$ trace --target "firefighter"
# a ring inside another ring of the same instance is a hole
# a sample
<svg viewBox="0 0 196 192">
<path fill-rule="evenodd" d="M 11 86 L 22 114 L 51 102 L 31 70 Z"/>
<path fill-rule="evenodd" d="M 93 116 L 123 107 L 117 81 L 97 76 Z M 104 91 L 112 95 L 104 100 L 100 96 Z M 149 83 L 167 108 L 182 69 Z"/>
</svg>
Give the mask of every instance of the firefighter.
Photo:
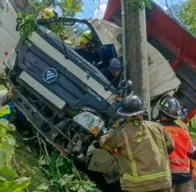
<svg viewBox="0 0 196 192">
<path fill-rule="evenodd" d="M 119 86 L 120 80 L 121 82 L 122 72 L 122 67 L 119 59 L 115 58 L 113 58 L 112 60 L 111 58 L 108 68 L 104 69 L 101 70 L 101 71 L 104 75 L 111 83 L 114 87 L 118 88 Z"/>
<path fill-rule="evenodd" d="M 170 162 L 170 166 L 172 173 L 173 191 L 176 192 L 192 192 L 193 190 L 193 186 L 191 173 L 190 166 L 190 159 L 191 157 L 196 158 L 194 157 L 195 152 L 193 152 L 193 146 L 191 137 L 187 128 L 183 126 L 179 126 L 179 123 L 182 116 L 182 108 L 179 102 L 176 98 L 169 96 L 167 96 L 160 101 L 159 106 L 160 117 L 160 121 L 164 126 L 166 131 L 167 129 L 168 133 L 170 133 L 175 143 L 175 151 L 170 154 L 169 156 Z M 181 125 L 183 125 L 182 122 Z"/>
<path fill-rule="evenodd" d="M 89 62 L 93 64 L 93 65 L 97 65 L 100 61 L 100 57 L 98 53 L 96 52 L 94 46 L 95 48 L 93 41 L 93 35 L 91 31 L 89 30 L 86 31 L 81 35 L 79 39 L 80 43 L 79 47 L 76 47 L 75 50 L 76 52 Z"/>
<path fill-rule="evenodd" d="M 118 114 L 124 117 L 125 119 L 120 128 L 111 130 L 107 135 L 102 137 L 100 141 L 100 146 L 104 149 L 111 153 L 117 150 L 119 155 L 119 159 L 121 179 L 121 187 L 123 191 L 134 192 L 168 192 L 172 190 L 171 175 L 169 165 L 168 152 L 173 151 L 174 147 L 173 142 L 169 134 L 165 132 L 163 128 L 160 124 L 148 121 L 144 121 L 142 117 L 145 111 L 142 107 L 142 103 L 139 97 L 135 95 L 129 95 L 122 100 L 122 107 L 118 109 Z"/>
</svg>

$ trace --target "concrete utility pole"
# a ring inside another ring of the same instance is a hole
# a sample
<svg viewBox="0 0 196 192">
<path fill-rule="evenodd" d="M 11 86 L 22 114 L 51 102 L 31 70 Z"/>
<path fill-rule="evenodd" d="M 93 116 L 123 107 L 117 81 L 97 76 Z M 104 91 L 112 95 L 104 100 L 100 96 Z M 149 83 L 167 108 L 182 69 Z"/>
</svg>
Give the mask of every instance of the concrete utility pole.
<svg viewBox="0 0 196 192">
<path fill-rule="evenodd" d="M 127 72 L 127 79 L 131 79 L 133 82 L 133 86 L 135 93 L 139 95 L 142 100 L 144 104 L 144 106 L 147 110 L 150 115 L 150 95 L 149 76 L 147 46 L 146 24 L 145 9 L 137 9 L 137 10 L 133 12 L 130 7 L 132 3 L 127 3 L 128 0 L 123 0 L 122 2 L 122 6 L 124 6 L 125 14 L 125 19 L 121 19 L 124 20 L 125 24 L 122 23 L 122 27 L 125 27 L 126 35 L 126 41 L 122 43 L 126 43 L 126 47 L 127 49 L 125 53 L 127 52 L 127 62 L 127 68 L 126 66 Z"/>
</svg>

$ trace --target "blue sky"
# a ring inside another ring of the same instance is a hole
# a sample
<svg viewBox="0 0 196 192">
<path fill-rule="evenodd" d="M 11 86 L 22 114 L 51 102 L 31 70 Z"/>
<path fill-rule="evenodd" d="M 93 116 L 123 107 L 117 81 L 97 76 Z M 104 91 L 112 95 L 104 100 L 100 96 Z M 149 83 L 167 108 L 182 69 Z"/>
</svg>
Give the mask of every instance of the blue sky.
<svg viewBox="0 0 196 192">
<path fill-rule="evenodd" d="M 77 17 L 84 18 L 92 18 L 96 17 L 101 18 L 103 17 L 108 0 L 83 0 L 83 12 L 78 14 L 77 13 Z M 188 0 L 167 0 L 169 5 L 174 4 L 180 4 Z M 166 5 L 165 0 L 153 0 L 158 4 L 163 8 L 166 9 Z"/>
<path fill-rule="evenodd" d="M 84 18 L 88 18 L 95 17 L 102 18 L 104 14 L 107 4 L 108 0 L 83 0 L 83 12 L 76 15 L 79 17 Z"/>
<path fill-rule="evenodd" d="M 188 0 L 167 0 L 167 1 L 170 7 L 171 4 L 181 4 L 187 1 Z M 154 1 L 162 7 L 162 8 L 166 9 L 167 5 L 166 7 L 166 1 L 164 0 L 156 0 Z"/>
</svg>

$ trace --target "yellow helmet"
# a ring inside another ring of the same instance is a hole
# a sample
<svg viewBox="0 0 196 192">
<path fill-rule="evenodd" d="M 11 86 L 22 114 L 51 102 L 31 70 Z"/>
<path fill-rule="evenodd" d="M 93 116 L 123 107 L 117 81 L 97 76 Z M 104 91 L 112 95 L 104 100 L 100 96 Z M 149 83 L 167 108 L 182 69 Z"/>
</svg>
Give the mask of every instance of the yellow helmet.
<svg viewBox="0 0 196 192">
<path fill-rule="evenodd" d="M 80 39 L 80 42 L 86 44 L 90 42 L 93 38 L 93 34 L 92 33 L 89 29 L 88 31 L 86 31 L 81 35 L 79 39 Z"/>
<path fill-rule="evenodd" d="M 55 14 L 54 10 L 50 8 L 47 8 L 43 10 L 42 13 L 42 18 L 45 19 L 50 19 L 54 17 L 55 15 Z"/>
</svg>

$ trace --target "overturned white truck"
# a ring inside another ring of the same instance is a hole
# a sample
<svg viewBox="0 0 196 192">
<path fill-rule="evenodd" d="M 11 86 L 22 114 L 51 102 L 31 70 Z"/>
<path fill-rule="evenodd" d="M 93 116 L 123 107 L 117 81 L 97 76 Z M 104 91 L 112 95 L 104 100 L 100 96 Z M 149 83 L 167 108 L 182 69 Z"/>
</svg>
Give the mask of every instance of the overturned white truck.
<svg viewBox="0 0 196 192">
<path fill-rule="evenodd" d="M 59 18 L 54 21 L 47 22 L 43 20 L 37 20 L 37 29 L 29 39 L 24 42 L 20 41 L 16 48 L 16 60 L 8 75 L 10 81 L 14 86 L 15 90 L 14 99 L 15 104 L 18 109 L 23 112 L 26 117 L 36 129 L 61 151 L 62 155 L 71 154 L 80 158 L 85 156 L 88 147 L 95 138 L 107 130 L 106 127 L 109 127 L 109 119 L 115 116 L 115 110 L 113 106 L 115 96 L 119 93 L 95 66 L 87 61 L 75 52 L 73 48 L 61 39 L 54 33 L 44 26 L 45 24 L 50 25 L 60 23 L 64 25 L 66 30 L 74 30 L 75 26 L 82 25 L 81 31 L 86 24 L 90 31 L 91 27 L 87 21 L 71 18 Z M 77 40 L 78 30 L 73 34 Z M 95 44 L 101 49 L 103 45 L 99 43 Z M 99 41 L 98 37 L 94 34 L 96 41 Z"/>
<path fill-rule="evenodd" d="M 12 23 L 16 16 L 15 14 L 10 21 L 5 19 L 12 13 L 12 5 L 9 3 L 10 10 L 1 14 L 0 19 L 3 24 L 0 29 L 6 35 L 9 26 L 11 31 L 16 37 L 8 46 L 4 41 L 10 37 L 0 37 L 0 44 L 4 45 L 1 55 L 1 62 L 5 64 L 9 69 L 8 78 L 15 89 L 14 100 L 16 108 L 23 113 L 29 122 L 51 143 L 64 155 L 71 155 L 81 160 L 84 159 L 88 148 L 92 141 L 109 130 L 116 117 L 115 108 L 115 103 L 119 97 L 121 97 L 125 91 L 126 85 L 117 90 L 105 76 L 100 71 L 98 65 L 90 63 L 76 53 L 74 49 L 79 43 L 79 37 L 83 31 L 90 30 L 93 34 L 94 49 L 98 50 L 100 54 L 100 61 L 106 68 L 111 58 L 117 57 L 116 51 L 119 52 L 119 47 L 115 47 L 111 38 L 115 31 L 113 31 L 110 24 L 91 22 L 92 24 L 85 20 L 72 18 L 58 18 L 50 21 L 42 20 L 38 20 L 36 26 L 36 30 L 30 38 L 24 42 L 20 41 L 16 46 L 18 35 Z M 150 54 L 152 62 L 150 66 L 151 86 L 151 96 L 155 97 L 167 91 L 178 87 L 179 83 L 168 63 L 163 58 L 154 48 L 150 47 L 151 52 Z M 71 44 L 62 39 L 50 30 L 50 25 L 61 24 L 64 28 L 65 35 Z M 164 70 L 166 75 L 166 81 L 160 81 Z M 101 29 L 100 24 L 105 26 L 105 30 L 110 30 L 110 34 Z M 2 53 L 7 52 L 4 57 Z M 107 37 L 106 33 L 111 35 Z"/>
</svg>

